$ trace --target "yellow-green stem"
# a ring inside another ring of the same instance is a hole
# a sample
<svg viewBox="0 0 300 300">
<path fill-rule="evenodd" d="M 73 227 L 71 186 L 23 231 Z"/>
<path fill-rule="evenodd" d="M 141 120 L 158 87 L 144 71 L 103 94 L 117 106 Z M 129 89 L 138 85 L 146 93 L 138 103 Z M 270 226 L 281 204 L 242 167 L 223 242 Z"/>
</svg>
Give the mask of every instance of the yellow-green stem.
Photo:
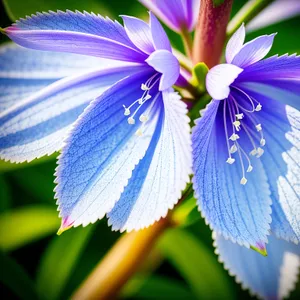
<svg viewBox="0 0 300 300">
<path fill-rule="evenodd" d="M 192 60 L 193 50 L 192 51 L 193 44 L 192 37 L 189 31 L 185 29 L 183 29 L 181 33 L 182 40 L 184 45 L 186 55 Z"/>
</svg>

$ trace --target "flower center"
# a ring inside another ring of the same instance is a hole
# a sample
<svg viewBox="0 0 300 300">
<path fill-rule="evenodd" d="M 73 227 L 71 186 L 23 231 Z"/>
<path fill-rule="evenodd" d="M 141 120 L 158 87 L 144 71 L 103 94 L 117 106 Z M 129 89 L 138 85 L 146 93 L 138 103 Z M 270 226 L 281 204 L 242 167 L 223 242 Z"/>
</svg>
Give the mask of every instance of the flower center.
<svg viewBox="0 0 300 300">
<path fill-rule="evenodd" d="M 246 173 L 252 172 L 253 168 L 251 161 L 251 156 L 261 157 L 264 152 L 262 148 L 266 143 L 263 133 L 262 126 L 255 115 L 262 109 L 262 105 L 254 98 L 235 86 L 231 86 L 234 90 L 243 95 L 243 98 L 239 97 L 239 102 L 231 93 L 228 98 L 224 100 L 223 111 L 223 115 L 225 132 L 228 151 L 228 159 L 225 161 L 229 164 L 233 164 L 235 162 L 235 158 L 233 158 L 233 154 L 237 152 L 241 164 L 242 172 L 242 176 L 240 183 L 244 185 L 247 183 Z M 244 132 L 253 147 L 248 156 L 248 152 L 243 148 L 239 142 L 240 134 Z M 231 126 L 228 130 L 228 124 L 227 120 L 229 118 Z"/>
<path fill-rule="evenodd" d="M 156 99 L 157 99 L 160 93 L 158 91 L 153 98 L 151 94 L 150 93 L 151 90 L 160 79 L 161 74 L 157 73 L 156 73 L 148 79 L 145 83 L 141 84 L 142 96 L 138 99 L 134 101 L 131 105 L 127 107 L 123 104 L 124 110 L 124 114 L 125 116 L 129 116 L 127 120 L 129 125 L 134 125 L 135 123 L 135 117 L 138 112 L 141 108 L 148 100 L 152 99 L 152 103 L 151 104 L 145 113 L 142 113 L 139 117 L 139 121 L 143 123 L 143 125 L 137 130 L 136 135 L 141 136 L 143 133 L 144 123 L 148 121 L 152 109 Z M 133 111 L 132 113 L 132 109 L 134 109 Z"/>
</svg>

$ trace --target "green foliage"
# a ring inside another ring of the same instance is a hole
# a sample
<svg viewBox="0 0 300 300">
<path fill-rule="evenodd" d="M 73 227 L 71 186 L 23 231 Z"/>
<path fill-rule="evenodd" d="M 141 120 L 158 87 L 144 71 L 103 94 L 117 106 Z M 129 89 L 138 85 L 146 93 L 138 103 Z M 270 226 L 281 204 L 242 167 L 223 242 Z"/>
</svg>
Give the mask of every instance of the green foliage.
<svg viewBox="0 0 300 300">
<path fill-rule="evenodd" d="M 190 291 L 188 287 L 183 284 L 178 280 L 173 280 L 163 276 L 153 276 L 149 278 L 145 278 L 142 276 L 134 278 L 131 283 L 134 286 L 141 286 L 135 294 L 134 298 L 139 299 L 188 299 L 190 300 L 197 299 L 195 295 Z M 122 297 L 127 298 L 134 295 L 128 286 L 127 289 L 122 293 Z"/>
<path fill-rule="evenodd" d="M 200 299 L 233 299 L 234 297 L 231 291 L 228 281 L 224 278 L 221 265 L 219 265 L 216 258 L 211 251 L 191 234 L 184 230 L 176 228 L 178 229 L 169 229 L 162 237 L 159 242 L 159 247 L 168 260 L 173 264 L 175 268 L 179 271 L 195 294 Z"/>
<path fill-rule="evenodd" d="M 0 215 L 0 249 L 7 251 L 11 251 L 48 235 L 56 231 L 60 225 L 60 221 L 56 209 L 54 208 L 43 205 L 32 205 L 5 212 Z"/>
<path fill-rule="evenodd" d="M 192 72 L 193 77 L 192 78 L 192 84 L 196 86 L 198 86 L 197 87 L 201 93 L 205 92 L 206 90 L 205 82 L 208 71 L 209 70 L 206 64 L 202 62 L 196 64 L 193 69 Z"/>
<path fill-rule="evenodd" d="M 51 242 L 43 255 L 38 269 L 37 282 L 37 290 L 43 299 L 58 299 L 62 291 L 70 277 L 74 268 L 86 246 L 93 231 L 94 227 L 91 225 L 85 228 L 80 227 L 80 228 L 70 230 L 64 233 L 60 236 L 55 236 Z"/>
<path fill-rule="evenodd" d="M 1 213 L 9 209 L 11 200 L 11 196 L 9 188 L 9 185 L 8 185 L 6 180 L 5 177 L 0 175 L 0 212 Z"/>
<path fill-rule="evenodd" d="M 39 299 L 39 298 L 35 290 L 34 284 L 28 276 L 26 272 L 17 262 L 7 255 L 1 252 L 0 253 L 0 263 L 1 267 L 0 278 L 0 282 L 6 286 L 11 289 L 12 292 L 21 299 L 28 300 L 28 299 L 32 300 Z"/>
</svg>

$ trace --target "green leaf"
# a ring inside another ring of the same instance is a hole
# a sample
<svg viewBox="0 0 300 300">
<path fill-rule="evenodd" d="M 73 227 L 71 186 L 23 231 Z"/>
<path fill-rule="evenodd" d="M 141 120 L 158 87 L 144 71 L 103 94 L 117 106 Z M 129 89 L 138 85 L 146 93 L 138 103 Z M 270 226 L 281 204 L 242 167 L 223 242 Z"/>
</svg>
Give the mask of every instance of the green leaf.
<svg viewBox="0 0 300 300">
<path fill-rule="evenodd" d="M 9 187 L 5 179 L 5 177 L 0 175 L 0 213 L 7 211 L 10 206 L 11 198 Z"/>
<path fill-rule="evenodd" d="M 36 240 L 46 236 L 56 231 L 60 224 L 60 220 L 58 217 L 58 213 L 55 208 L 43 205 L 37 205 L 33 206 L 28 206 L 16 209 L 15 210 L 0 214 L 0 249 L 7 251 L 11 251 L 23 246 Z"/>
<path fill-rule="evenodd" d="M 38 269 L 37 278 L 37 288 L 41 297 L 45 299 L 58 299 L 73 271 L 92 234 L 94 227 L 92 224 L 87 227 L 73 228 L 60 236 L 56 236 L 49 245 L 42 257 L 40 265 Z"/>
<path fill-rule="evenodd" d="M 137 299 L 188 299 L 190 300 L 197 299 L 195 295 L 190 291 L 188 287 L 183 284 L 180 281 L 167 278 L 163 276 L 154 276 L 148 277 L 140 274 L 129 281 L 122 292 L 122 298 L 131 298 L 133 297 Z M 135 288 L 138 286 L 137 292 Z"/>
<path fill-rule="evenodd" d="M 0 282 L 4 285 L 11 289 L 12 293 L 13 291 L 18 298 L 18 299 L 22 299 L 26 300 L 30 299 L 32 300 L 39 299 L 34 287 L 34 284 L 22 267 L 15 261 L 10 257 L 0 251 L 0 263 L 1 267 L 0 278 Z"/>
<path fill-rule="evenodd" d="M 233 297 L 227 277 L 217 259 L 215 255 L 203 244 L 192 235 L 182 229 L 177 228 L 166 231 L 165 233 L 159 241 L 159 248 L 166 257 L 181 274 L 199 299 L 233 299 Z"/>
<path fill-rule="evenodd" d="M 106 10 L 104 4 L 103 6 L 103 1 L 93 0 L 78 1 L 70 0 L 63 0 L 65 1 L 57 0 L 46 1 L 36 0 L 28 0 L 24 1 L 16 0 L 4 0 L 3 2 L 6 11 L 11 20 L 15 20 L 35 13 L 38 12 L 53 10 L 53 11 L 60 10 L 67 10 L 65 9 L 73 10 L 77 10 L 81 11 L 86 10 L 86 11 L 105 14 Z"/>
</svg>

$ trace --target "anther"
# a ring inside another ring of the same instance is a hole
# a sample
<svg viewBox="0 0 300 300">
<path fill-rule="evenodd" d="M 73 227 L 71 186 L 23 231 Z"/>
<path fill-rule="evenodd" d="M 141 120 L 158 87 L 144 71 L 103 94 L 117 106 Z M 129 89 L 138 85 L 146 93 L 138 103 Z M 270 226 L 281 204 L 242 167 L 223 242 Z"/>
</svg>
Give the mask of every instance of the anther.
<svg viewBox="0 0 300 300">
<path fill-rule="evenodd" d="M 145 91 L 149 90 L 149 88 L 146 84 L 142 83 L 144 84 L 141 84 L 141 90 Z"/>
<path fill-rule="evenodd" d="M 255 111 L 260 111 L 262 109 L 262 105 L 260 103 L 256 106 Z"/>
<path fill-rule="evenodd" d="M 138 136 L 142 136 L 143 134 L 142 130 L 140 128 L 136 131 L 135 135 Z"/>
<path fill-rule="evenodd" d="M 234 145 L 236 144 L 232 145 L 230 149 L 230 153 L 232 153 L 232 154 L 236 152 L 238 150 L 236 145 Z"/>
<path fill-rule="evenodd" d="M 237 141 L 235 140 L 239 139 L 239 135 L 238 135 L 234 133 L 234 134 L 231 135 L 229 139 L 233 141 Z"/>
<path fill-rule="evenodd" d="M 261 124 L 258 124 L 255 126 L 258 132 L 262 130 L 262 128 Z"/>
<path fill-rule="evenodd" d="M 140 121 L 142 122 L 146 122 L 148 120 L 148 116 L 144 114 L 141 114 L 139 118 Z"/>
<path fill-rule="evenodd" d="M 240 129 L 240 125 L 241 125 L 240 121 L 237 120 L 233 122 L 233 124 L 238 132 Z"/>
<path fill-rule="evenodd" d="M 130 109 L 125 107 L 125 105 L 123 105 L 125 111 L 124 112 L 125 117 L 126 116 L 130 115 Z"/>
<path fill-rule="evenodd" d="M 235 161 L 235 159 L 231 157 L 230 157 L 225 161 L 229 164 L 233 164 Z"/>
<path fill-rule="evenodd" d="M 260 145 L 263 146 L 265 146 L 266 142 L 266 140 L 262 138 L 260 141 Z"/>
<path fill-rule="evenodd" d="M 254 156 L 255 155 L 257 154 L 257 149 L 253 149 L 250 153 L 250 155 Z"/>
<path fill-rule="evenodd" d="M 132 125 L 135 124 L 135 121 L 133 117 L 129 117 L 128 120 L 128 124 Z"/>
<path fill-rule="evenodd" d="M 263 155 L 264 151 L 262 148 L 258 147 L 257 150 L 257 158 L 261 157 Z"/>
<path fill-rule="evenodd" d="M 244 115 L 243 113 L 239 113 L 241 114 L 236 114 L 236 118 L 239 120 L 243 119 Z"/>
<path fill-rule="evenodd" d="M 250 164 L 247 169 L 247 171 L 248 173 L 252 171 L 253 169 L 253 168 Z"/>
<path fill-rule="evenodd" d="M 144 100 L 148 100 L 152 97 L 149 93 L 145 96 Z"/>
<path fill-rule="evenodd" d="M 241 184 L 244 185 L 247 183 L 247 179 L 244 177 L 242 177 L 242 179 L 240 181 Z"/>
</svg>

